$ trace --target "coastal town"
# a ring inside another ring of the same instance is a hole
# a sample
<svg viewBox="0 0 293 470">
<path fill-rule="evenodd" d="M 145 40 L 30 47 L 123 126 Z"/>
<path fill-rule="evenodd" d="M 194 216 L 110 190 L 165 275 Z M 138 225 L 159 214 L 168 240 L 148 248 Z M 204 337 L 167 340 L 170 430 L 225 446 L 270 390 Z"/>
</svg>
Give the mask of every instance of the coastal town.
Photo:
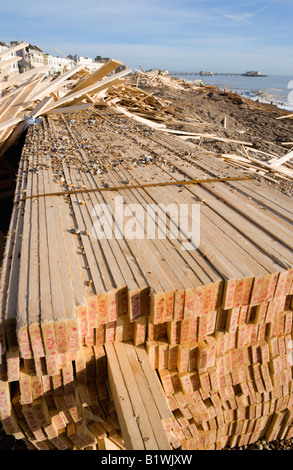
<svg viewBox="0 0 293 470">
<path fill-rule="evenodd" d="M 85 57 L 75 54 L 74 56 L 70 55 L 68 57 L 56 49 L 56 55 L 45 53 L 36 45 L 29 44 L 25 47 L 11 52 L 11 48 L 19 46 L 20 42 L 18 41 L 10 41 L 9 45 L 5 42 L 0 42 L 0 53 L 8 52 L 5 56 L 5 61 L 10 61 L 6 66 L 10 66 L 9 73 L 23 73 L 36 67 L 45 66 L 49 66 L 51 75 L 58 75 L 78 64 L 83 65 L 88 69 L 90 73 L 94 72 L 104 65 L 106 63 L 111 59 L 98 56 L 94 59 Z M 122 66 L 116 72 L 122 71 L 126 67 Z"/>
</svg>

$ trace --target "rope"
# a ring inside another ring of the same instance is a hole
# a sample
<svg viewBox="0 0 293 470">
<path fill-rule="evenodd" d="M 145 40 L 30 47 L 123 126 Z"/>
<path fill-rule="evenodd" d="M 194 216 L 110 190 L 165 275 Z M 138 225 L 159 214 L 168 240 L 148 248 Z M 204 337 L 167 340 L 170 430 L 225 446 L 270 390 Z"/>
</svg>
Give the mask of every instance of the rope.
<svg viewBox="0 0 293 470">
<path fill-rule="evenodd" d="M 249 177 L 229 177 L 223 178 L 201 179 L 185 181 L 177 181 L 157 183 L 153 183 L 130 185 L 126 185 L 115 187 L 105 187 L 97 188 L 81 189 L 68 191 L 64 191 L 34 195 L 27 196 L 23 198 L 16 200 L 14 204 L 30 199 L 34 199 L 36 198 L 56 196 L 71 195 L 83 193 L 99 192 L 108 191 L 114 191 L 132 189 L 136 189 L 153 187 L 168 186 L 174 185 L 179 186 L 185 186 L 191 184 L 199 184 L 220 182 L 248 180 L 252 178 L 248 176 Z"/>
</svg>

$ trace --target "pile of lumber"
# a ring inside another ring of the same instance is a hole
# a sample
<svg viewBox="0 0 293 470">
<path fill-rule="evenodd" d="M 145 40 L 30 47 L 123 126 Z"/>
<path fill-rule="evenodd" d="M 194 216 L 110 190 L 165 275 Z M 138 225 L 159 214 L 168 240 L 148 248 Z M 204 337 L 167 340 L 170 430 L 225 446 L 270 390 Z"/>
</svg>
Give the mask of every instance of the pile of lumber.
<svg viewBox="0 0 293 470">
<path fill-rule="evenodd" d="M 12 59 L 4 60 L 5 56 L 24 48 L 29 44 L 22 43 L 0 53 L 0 72 L 0 85 L 1 89 L 0 108 L 0 155 L 2 156 L 12 143 L 16 140 L 29 124 L 33 124 L 37 118 L 46 114 L 69 113 L 89 108 L 103 101 L 104 95 L 109 87 L 120 82 L 120 80 L 132 71 L 127 68 L 121 72 L 108 76 L 122 63 L 115 60 L 110 60 L 94 73 L 89 74 L 82 63 L 76 65 L 56 78 L 49 73 L 50 66 L 41 66 L 20 74 L 8 74 Z M 22 58 L 16 56 L 13 61 L 17 61 Z"/>
<path fill-rule="evenodd" d="M 167 120 L 168 122 L 172 122 L 172 118 L 175 113 L 172 106 L 170 106 L 171 102 L 157 97 L 153 93 L 149 94 L 143 90 L 129 84 L 112 86 L 108 92 L 107 97 L 105 100 L 105 104 L 122 107 L 130 113 L 134 115 L 156 121 L 162 121 Z"/>
<path fill-rule="evenodd" d="M 134 77 L 137 81 L 137 85 L 139 84 L 144 87 L 168 87 L 176 89 L 182 91 L 186 90 L 181 81 L 180 80 L 170 76 L 167 72 L 160 72 L 156 70 L 153 70 L 146 72 L 135 69 L 136 74 Z"/>
<path fill-rule="evenodd" d="M 53 375 L 47 370 L 44 358 L 23 360 L 19 374 L 18 382 L 12 382 L 10 390 L 7 386 L 8 382 L 3 382 L 3 364 L 1 372 L 1 410 L 3 427 L 6 432 L 24 441 L 29 449 L 48 450 L 73 450 L 78 449 L 94 450 L 99 449 L 104 450 L 106 445 L 122 451 L 125 447 L 113 402 L 110 398 L 105 382 L 106 378 L 106 359 L 105 352 L 102 346 L 84 347 L 74 354 L 57 354 L 58 373 Z M 13 361 L 11 354 L 6 361 Z"/>
<path fill-rule="evenodd" d="M 0 417 L 6 431 L 38 448 L 137 448 L 151 438 L 155 449 L 218 449 L 256 442 L 262 436 L 269 440 L 293 437 L 293 389 L 291 356 L 293 275 L 292 233 L 293 215 L 292 200 L 268 187 L 247 178 L 224 162 L 188 151 L 192 146 L 164 132 L 152 130 L 115 113 L 114 108 L 104 108 L 97 114 L 85 111 L 68 120 L 61 116 L 49 116 L 29 129 L 20 163 L 14 205 L 3 262 L 0 289 L 1 320 Z M 161 205 L 200 205 L 200 245 L 182 249 L 182 243 L 190 242 L 178 221 Z M 139 215 L 136 222 L 143 236 L 138 239 L 124 235 L 130 219 L 121 217 L 123 206 L 136 205 Z M 142 420 L 137 440 L 133 440 L 133 420 L 126 419 L 132 409 Z M 160 378 L 161 388 L 149 391 L 149 363 Z M 109 236 L 97 238 L 100 220 Z M 119 220 L 118 227 L 111 225 L 111 210 Z M 166 431 L 159 443 L 155 429 Z M 148 210 L 150 226 L 146 227 L 142 222 Z M 102 203 L 106 209 L 102 216 L 95 208 Z M 166 220 L 167 234 L 161 228 Z M 145 401 L 151 400 L 153 405 L 148 408 Z M 116 211 L 117 195 L 121 204 Z"/>
<path fill-rule="evenodd" d="M 264 176 L 267 180 L 275 181 L 272 177 L 277 176 L 287 180 L 292 181 L 293 177 L 293 169 L 287 166 L 286 163 L 289 163 L 293 158 L 293 152 L 292 150 L 283 156 L 269 154 L 257 149 L 246 147 L 244 145 L 244 151 L 238 151 L 242 155 L 234 154 L 219 154 L 218 157 L 229 162 L 236 166 L 238 166 L 248 172 Z"/>
<path fill-rule="evenodd" d="M 293 157 L 293 152 L 291 151 L 281 156 L 276 154 L 271 154 L 255 148 L 251 142 L 228 137 L 223 134 L 222 129 L 218 129 L 217 133 L 202 132 L 201 129 L 212 125 L 212 123 L 204 122 L 198 117 L 183 117 L 172 102 L 158 97 L 141 89 L 129 84 L 120 84 L 110 88 L 104 101 L 105 105 L 112 106 L 119 112 L 133 119 L 154 129 L 174 135 L 183 140 L 197 141 L 199 146 L 206 142 L 221 142 L 233 145 L 235 149 L 235 153 L 231 154 L 225 153 L 218 153 L 217 157 L 227 161 L 235 166 L 238 166 L 246 172 L 261 176 L 274 183 L 278 182 L 275 178 L 291 181 L 293 177 L 293 172 L 292 167 L 288 167 Z M 223 93 L 235 100 L 235 96 L 242 100 L 237 94 L 229 92 Z M 255 103 L 246 99 L 245 103 L 252 109 Z M 200 88 L 201 92 L 208 92 L 210 87 L 205 86 Z M 188 128 L 188 131 L 181 128 Z"/>
</svg>

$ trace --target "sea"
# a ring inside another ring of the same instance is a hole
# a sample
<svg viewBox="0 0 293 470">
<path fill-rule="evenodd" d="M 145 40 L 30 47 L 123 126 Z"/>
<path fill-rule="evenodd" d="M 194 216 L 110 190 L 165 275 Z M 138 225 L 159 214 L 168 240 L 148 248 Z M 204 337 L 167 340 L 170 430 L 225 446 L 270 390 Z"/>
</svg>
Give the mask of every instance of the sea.
<svg viewBox="0 0 293 470">
<path fill-rule="evenodd" d="M 282 109 L 293 111 L 293 76 L 287 76 L 269 75 L 265 77 L 252 77 L 237 75 L 213 75 L 209 76 L 193 75 L 177 75 L 171 72 L 169 74 L 181 80 L 186 80 L 187 83 L 198 83 L 202 81 L 204 85 L 216 85 L 222 90 L 228 89 L 230 91 L 235 92 L 252 100 L 270 104 L 271 103 Z"/>
</svg>

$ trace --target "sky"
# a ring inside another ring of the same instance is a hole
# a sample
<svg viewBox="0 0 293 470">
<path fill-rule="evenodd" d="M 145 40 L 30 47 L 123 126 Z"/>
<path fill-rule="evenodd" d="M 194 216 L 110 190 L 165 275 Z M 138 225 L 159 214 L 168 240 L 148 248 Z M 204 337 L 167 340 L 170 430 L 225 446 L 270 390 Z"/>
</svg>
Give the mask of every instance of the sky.
<svg viewBox="0 0 293 470">
<path fill-rule="evenodd" d="M 176 72 L 195 72 L 204 71 L 241 73 L 251 70 L 257 70 L 270 75 L 293 75 L 293 0 L 249 0 L 245 1 L 219 0 L 54 0 L 47 1 L 33 0 L 15 0 L 8 2 L 1 1 L 0 33 L 0 41 L 20 40 L 37 45 L 45 52 L 58 55 L 55 48 L 66 54 L 77 54 L 94 58 L 98 55 L 116 59 L 135 70 L 141 66 L 144 70 L 155 68 Z"/>
</svg>

